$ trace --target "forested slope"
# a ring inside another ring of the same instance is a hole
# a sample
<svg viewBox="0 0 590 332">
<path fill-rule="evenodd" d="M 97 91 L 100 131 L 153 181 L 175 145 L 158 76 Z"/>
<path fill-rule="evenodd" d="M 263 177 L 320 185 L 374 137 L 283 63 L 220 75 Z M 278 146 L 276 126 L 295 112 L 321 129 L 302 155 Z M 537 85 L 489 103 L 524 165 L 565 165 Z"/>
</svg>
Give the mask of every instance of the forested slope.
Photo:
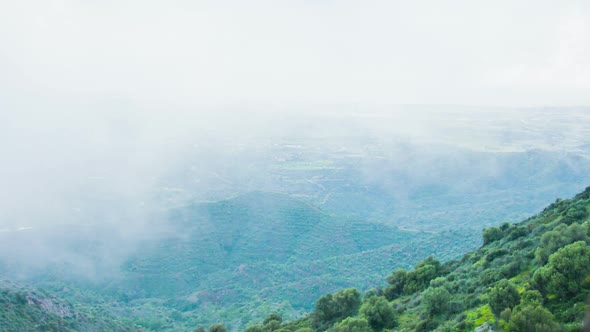
<svg viewBox="0 0 590 332">
<path fill-rule="evenodd" d="M 368 291 L 363 296 L 355 289 L 347 289 L 321 297 L 316 303 L 315 311 L 300 320 L 284 323 L 276 315 L 270 316 L 261 324 L 247 328 L 248 332 L 265 331 L 353 331 L 358 332 L 387 331 L 485 331 L 493 329 L 497 331 L 579 331 L 587 308 L 586 298 L 590 290 L 590 225 L 589 221 L 590 203 L 590 187 L 572 199 L 558 200 L 533 217 L 513 225 L 507 224 L 483 230 L 483 246 L 460 259 L 442 264 L 429 256 L 409 271 L 398 269 L 387 278 L 388 284 Z"/>
<path fill-rule="evenodd" d="M 187 237 L 166 240 L 136 256 L 124 266 L 125 278 L 105 287 L 89 288 L 62 281 L 45 282 L 49 289 L 67 302 L 39 290 L 24 288 L 5 282 L 1 285 L 1 331 L 127 331 L 137 326 L 153 331 L 184 331 L 215 322 L 224 323 L 231 331 L 366 331 L 485 331 L 489 326 L 496 331 L 578 331 L 587 308 L 586 297 L 590 289 L 590 187 L 571 199 L 556 201 L 537 215 L 516 224 L 505 224 L 483 230 L 483 245 L 459 259 L 446 261 L 444 253 L 452 254 L 465 246 L 464 239 L 469 240 L 463 232 L 413 233 L 382 225 L 335 218 L 299 201 L 277 194 L 255 193 L 216 203 L 191 205 L 173 211 L 173 218 Z M 418 262 L 412 270 L 396 269 L 386 279 L 388 283 L 361 294 L 349 284 L 358 284 L 366 272 L 408 266 L 409 261 Z M 314 310 L 299 320 L 285 322 L 276 314 L 261 318 L 274 308 L 283 313 L 293 312 L 292 304 L 299 311 Z M 304 304 L 314 302 L 312 294 L 325 294 L 328 284 L 346 289 L 319 297 L 313 310 Z M 314 259 L 296 258 L 298 250 L 314 251 Z M 269 253 L 267 240 L 272 241 L 277 250 Z M 229 266 L 220 266 L 217 259 L 227 262 Z M 246 328 L 252 320 L 261 323 Z M 224 331 L 218 325 L 214 331 Z M 260 261 L 256 257 L 270 257 Z M 201 279 L 207 273 L 208 281 Z M 272 301 L 281 298 L 284 303 Z"/>
<path fill-rule="evenodd" d="M 142 331 L 142 329 L 135 327 L 134 324 L 121 322 L 114 318 L 106 315 L 101 311 L 93 312 L 87 309 L 82 312 L 66 301 L 58 298 L 45 291 L 25 287 L 9 282 L 0 280 L 0 332 L 23 332 L 36 331 L 59 332 L 92 331 L 102 331 L 125 332 Z"/>
<path fill-rule="evenodd" d="M 252 322 L 258 322 L 271 312 L 279 312 L 287 319 L 295 319 L 314 309 L 315 298 L 341 288 L 355 287 L 366 290 L 382 283 L 386 274 L 393 268 L 410 268 L 423 257 L 434 254 L 441 260 L 457 259 L 463 253 L 480 245 L 477 234 L 470 230 L 432 232 L 404 229 L 391 225 L 329 214 L 310 204 L 283 194 L 256 191 L 217 202 L 196 203 L 167 210 L 165 223 L 169 230 L 152 241 L 146 241 L 125 261 L 115 275 L 109 275 L 106 269 L 102 277 L 88 280 L 70 271 L 68 265 L 53 264 L 38 273 L 6 267 L 4 277 L 46 290 L 78 307 L 90 307 L 97 312 L 134 323 L 150 331 L 189 331 L 200 325 L 209 325 L 221 320 L 234 330 L 242 330 Z M 59 230 L 61 238 L 75 238 L 75 252 L 83 257 L 93 257 L 97 249 L 93 241 L 85 241 L 91 229 L 79 234 L 77 227 Z M 32 241 L 33 232 L 0 233 L 0 239 L 8 241 Z M 19 276 L 31 276 L 23 281 Z"/>
<path fill-rule="evenodd" d="M 270 312 L 278 310 L 288 317 L 298 317 L 312 309 L 315 298 L 326 292 L 353 286 L 366 289 L 374 286 L 383 280 L 383 275 L 392 267 L 410 267 L 423 256 L 435 253 L 446 260 L 458 257 L 464 251 L 477 246 L 477 239 L 469 232 L 441 232 L 436 234 L 404 230 L 383 224 L 327 214 L 316 207 L 283 194 L 263 192 L 253 192 L 217 202 L 192 204 L 171 210 L 169 219 L 180 232 L 150 248 L 145 248 L 125 264 L 123 282 L 112 284 L 100 290 L 102 294 L 117 294 L 113 301 L 124 302 L 124 306 L 137 308 L 130 315 L 136 317 L 151 316 L 160 323 L 141 325 L 156 330 L 177 330 L 195 324 L 205 324 L 221 320 L 231 323 L 234 329 L 243 329 L 245 324 L 260 319 Z M 446 242 L 459 245 L 445 247 Z M 153 307 L 162 308 L 155 313 Z M 153 298 L 167 300 L 157 302 Z M 182 318 L 170 320 L 172 316 Z"/>
</svg>

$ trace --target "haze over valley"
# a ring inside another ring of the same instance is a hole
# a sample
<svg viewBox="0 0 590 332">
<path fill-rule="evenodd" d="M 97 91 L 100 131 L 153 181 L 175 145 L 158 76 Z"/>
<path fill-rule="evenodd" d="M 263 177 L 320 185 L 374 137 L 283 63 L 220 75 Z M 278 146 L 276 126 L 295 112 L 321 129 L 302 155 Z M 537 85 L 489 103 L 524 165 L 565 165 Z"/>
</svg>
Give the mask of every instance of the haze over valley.
<svg viewBox="0 0 590 332">
<path fill-rule="evenodd" d="M 422 258 L 431 255 L 442 261 L 458 258 L 481 245 L 481 228 L 524 219 L 559 197 L 570 197 L 590 181 L 590 156 L 586 109 L 493 109 L 475 114 L 467 108 L 443 106 L 398 106 L 369 112 L 351 111 L 345 115 L 331 110 L 305 115 L 288 112 L 288 120 L 279 119 L 269 112 L 260 116 L 264 123 L 247 123 L 225 128 L 216 133 L 170 134 L 172 150 L 181 151 L 148 176 L 134 173 L 134 169 L 108 169 L 92 165 L 89 172 L 72 173 L 81 191 L 52 195 L 30 192 L 34 216 L 25 212 L 3 219 L 2 244 L 3 274 L 13 280 L 42 287 L 64 297 L 83 302 L 89 292 L 103 303 L 124 304 L 126 311 L 106 310 L 115 316 L 121 314 L 147 328 L 176 329 L 224 321 L 237 328 L 277 311 L 287 318 L 295 318 L 312 309 L 317 297 L 347 286 L 365 290 L 383 283 L 384 277 L 395 268 L 410 268 Z M 139 144 L 140 150 L 149 150 L 152 145 L 125 134 L 112 143 Z M 221 117 L 212 116 L 206 124 L 191 118 L 195 125 L 216 129 Z M 125 178 L 124 182 L 146 182 L 137 187 L 121 187 L 117 180 Z M 230 131 L 246 133 L 237 141 Z M 127 161 L 135 165 L 145 162 L 140 158 Z M 557 121 L 567 113 L 568 122 Z M 135 123 L 131 113 L 127 121 Z M 159 149 L 166 144 L 153 143 Z"/>
<path fill-rule="evenodd" d="M 25 1 L 0 2 L 0 331 L 140 331 L 246 332 L 526 331 L 579 331 L 588 306 L 585 297 L 590 290 L 590 225 L 590 93 L 590 7 L 586 1 L 538 1 L 479 3 L 461 0 L 440 2 L 358 1 L 151 1 Z"/>
</svg>

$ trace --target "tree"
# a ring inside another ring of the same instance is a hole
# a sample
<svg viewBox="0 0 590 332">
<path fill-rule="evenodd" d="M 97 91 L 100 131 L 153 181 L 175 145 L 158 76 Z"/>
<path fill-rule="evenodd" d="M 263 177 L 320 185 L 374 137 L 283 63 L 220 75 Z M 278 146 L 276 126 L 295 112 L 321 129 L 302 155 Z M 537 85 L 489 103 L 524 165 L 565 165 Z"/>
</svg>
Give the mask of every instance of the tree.
<svg viewBox="0 0 590 332">
<path fill-rule="evenodd" d="M 335 332 L 373 332 L 369 326 L 369 325 L 366 319 L 353 317 L 349 317 L 334 325 L 332 331 Z"/>
<path fill-rule="evenodd" d="M 220 324 L 216 324 L 211 326 L 210 325 L 209 332 L 227 332 L 227 329 L 223 326 L 225 325 Z"/>
<path fill-rule="evenodd" d="M 396 315 L 395 311 L 389 303 L 385 297 L 371 297 L 361 306 L 360 311 L 361 315 L 364 317 L 372 328 L 377 331 L 380 331 L 384 328 L 388 328 L 396 326 Z"/>
<path fill-rule="evenodd" d="M 279 330 L 282 322 L 282 318 L 279 314 L 273 313 L 268 316 L 264 319 L 262 328 L 260 328 L 260 331 L 265 332 L 271 332 Z"/>
<path fill-rule="evenodd" d="M 447 278 L 443 277 L 438 277 L 430 281 L 429 286 L 430 287 L 434 288 L 439 287 L 446 287 L 447 284 L 448 286 L 448 282 Z"/>
<path fill-rule="evenodd" d="M 429 288 L 424 291 L 422 295 L 423 297 L 422 302 L 428 314 L 432 316 L 444 313 L 447 311 L 450 298 L 450 294 L 445 288 L 441 287 L 435 288 Z"/>
<path fill-rule="evenodd" d="M 339 315 L 343 317 L 351 316 L 357 313 L 361 303 L 361 296 L 359 291 L 354 288 L 350 288 L 338 292 L 334 294 L 334 300 L 338 309 Z"/>
<path fill-rule="evenodd" d="M 503 235 L 503 231 L 500 228 L 496 227 L 492 227 L 483 230 L 483 245 L 486 245 L 502 238 L 504 234 Z"/>
<path fill-rule="evenodd" d="M 438 276 L 439 270 L 439 265 L 423 265 L 408 273 L 406 282 L 404 286 L 403 293 L 405 294 L 409 294 L 423 290 L 429 285 L 430 281 Z"/>
<path fill-rule="evenodd" d="M 490 307 L 493 313 L 497 316 L 506 308 L 512 308 L 517 305 L 520 301 L 520 295 L 516 287 L 512 283 L 505 279 L 501 279 L 494 287 L 491 287 L 488 291 L 488 299 Z"/>
<path fill-rule="evenodd" d="M 532 332 L 553 332 L 558 330 L 558 326 L 553 320 L 552 314 L 546 309 L 540 306 L 526 306 L 512 314 L 509 323 L 509 331 L 514 332 L 519 332 L 523 331 Z"/>
<path fill-rule="evenodd" d="M 546 264 L 549 256 L 565 245 L 578 241 L 584 241 L 587 239 L 588 225 L 586 224 L 582 225 L 577 223 L 574 223 L 569 226 L 562 224 L 558 225 L 554 230 L 546 232 L 541 238 L 541 246 L 536 250 L 535 255 L 536 260 L 542 265 Z"/>
<path fill-rule="evenodd" d="M 428 257 L 419 262 L 415 265 L 415 270 L 419 269 L 423 267 L 430 266 L 434 267 L 434 269 L 438 272 L 440 269 L 441 265 L 440 261 L 439 261 L 432 256 L 428 256 Z"/>
<path fill-rule="evenodd" d="M 559 231 L 558 227 L 565 228 L 565 225 L 561 224 L 552 231 L 548 231 L 543 234 L 541 238 L 541 245 L 535 252 L 535 257 L 537 261 L 540 265 L 546 264 L 549 256 L 562 246 L 566 244 L 566 241 L 561 231 Z"/>
<path fill-rule="evenodd" d="M 360 293 L 355 288 L 351 288 L 342 290 L 334 294 L 328 294 L 320 298 L 316 304 L 316 309 L 313 316 L 313 323 L 316 328 L 320 328 L 334 322 L 356 314 L 361 302 Z"/>
<path fill-rule="evenodd" d="M 326 294 L 319 299 L 316 303 L 315 314 L 315 318 L 320 321 L 330 321 L 338 316 L 338 311 L 332 294 Z"/>
<path fill-rule="evenodd" d="M 431 280 L 439 276 L 441 272 L 441 266 L 440 262 L 431 256 L 417 263 L 413 271 L 409 272 L 402 269 L 395 270 L 387 279 L 389 285 L 385 291 L 385 295 L 388 300 L 392 300 L 403 294 L 409 294 L 423 290 L 428 286 Z"/>
<path fill-rule="evenodd" d="M 568 209 L 565 213 L 563 218 L 563 222 L 569 225 L 575 222 L 584 219 L 587 215 L 588 217 L 588 213 L 586 209 L 585 202 L 582 201 L 575 204 L 568 208 Z"/>
<path fill-rule="evenodd" d="M 586 241 L 588 238 L 588 224 L 586 221 L 584 224 L 574 223 L 569 226 L 568 227 L 564 232 L 564 236 L 571 242 L 582 241 Z"/>
<path fill-rule="evenodd" d="M 563 299 L 579 295 L 581 290 L 585 287 L 586 278 L 590 275 L 590 247 L 583 241 L 578 241 L 560 249 L 549 257 L 549 262 L 544 266 L 538 269 L 533 276 L 533 280 L 536 288 L 542 292 L 553 294 L 559 299 Z"/>
<path fill-rule="evenodd" d="M 277 330 L 281 328 L 280 327 L 281 323 L 279 321 L 275 320 L 270 320 L 265 324 L 263 325 L 262 330 L 264 332 L 272 332 Z"/>
<path fill-rule="evenodd" d="M 431 265 L 426 265 L 412 271 L 408 274 L 408 278 L 406 283 L 404 287 L 404 293 L 409 294 L 420 291 L 426 288 L 431 280 L 437 277 L 437 272 L 435 266 Z"/>
<path fill-rule="evenodd" d="M 523 292 L 521 297 L 520 304 L 522 306 L 527 306 L 525 305 L 534 306 L 541 306 L 543 302 L 543 298 L 539 291 L 535 290 L 528 290 L 524 292 Z"/>
<path fill-rule="evenodd" d="M 405 284 L 407 281 L 408 272 L 403 269 L 396 269 L 391 275 L 387 277 L 387 281 L 389 284 L 385 291 L 385 295 L 388 300 L 392 300 L 402 295 Z"/>
<path fill-rule="evenodd" d="M 277 321 L 280 323 L 282 323 L 282 318 L 279 314 L 275 313 L 272 313 L 264 319 L 263 324 L 264 325 L 265 325 L 271 321 Z"/>
</svg>

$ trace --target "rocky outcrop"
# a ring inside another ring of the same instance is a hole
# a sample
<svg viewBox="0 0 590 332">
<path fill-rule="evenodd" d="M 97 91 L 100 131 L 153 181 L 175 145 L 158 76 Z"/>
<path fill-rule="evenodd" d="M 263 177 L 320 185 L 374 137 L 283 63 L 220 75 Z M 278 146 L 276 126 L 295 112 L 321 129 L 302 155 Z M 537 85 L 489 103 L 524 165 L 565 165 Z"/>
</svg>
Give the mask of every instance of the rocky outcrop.
<svg viewBox="0 0 590 332">
<path fill-rule="evenodd" d="M 475 328 L 474 332 L 492 332 L 494 331 L 492 327 L 489 323 L 488 324 L 487 322 L 482 325 L 476 328 Z"/>
<path fill-rule="evenodd" d="M 27 296 L 27 300 L 30 305 L 34 305 L 39 307 L 43 310 L 49 313 L 54 314 L 62 318 L 71 318 L 78 319 L 80 315 L 71 305 L 63 301 L 56 298 L 48 297 L 43 297 L 38 295 L 34 293 L 28 293 Z"/>
</svg>

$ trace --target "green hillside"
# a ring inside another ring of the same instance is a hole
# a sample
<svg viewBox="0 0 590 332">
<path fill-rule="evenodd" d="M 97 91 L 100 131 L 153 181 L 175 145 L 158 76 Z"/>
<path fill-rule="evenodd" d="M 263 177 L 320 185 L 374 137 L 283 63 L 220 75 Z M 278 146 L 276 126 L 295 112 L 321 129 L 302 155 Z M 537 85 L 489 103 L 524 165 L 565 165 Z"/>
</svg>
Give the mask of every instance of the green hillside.
<svg viewBox="0 0 590 332">
<path fill-rule="evenodd" d="M 8 278 L 18 279 L 22 275 L 31 275 L 24 282 L 49 291 L 79 307 L 91 307 L 97 312 L 131 321 L 150 331 L 188 331 L 199 325 L 208 325 L 220 321 L 231 323 L 233 330 L 239 330 L 273 312 L 279 312 L 287 319 L 296 319 L 313 309 L 315 299 L 323 294 L 342 288 L 354 287 L 365 290 L 383 283 L 385 275 L 393 268 L 411 268 L 422 256 L 434 255 L 444 261 L 456 258 L 479 245 L 479 235 L 471 230 L 431 232 L 399 228 L 380 223 L 328 214 L 314 206 L 286 195 L 258 191 L 216 202 L 192 204 L 168 210 L 161 223 L 168 225 L 163 234 L 155 239 L 143 243 L 130 258 L 124 261 L 116 275 L 109 275 L 108 269 L 91 281 L 82 278 L 68 265 L 50 265 L 36 274 L 26 270 L 19 274 L 15 267 L 3 266 Z M 93 233 L 92 229 L 71 227 L 58 230 L 65 243 L 72 237 L 78 255 L 92 259 L 96 248 L 94 241 L 84 241 Z M 3 239 L 10 241 L 29 241 L 34 232 L 21 232 L 10 238 L 6 232 Z"/>
<path fill-rule="evenodd" d="M 242 274 L 240 284 L 261 286 L 272 282 L 266 273 L 253 273 L 261 266 L 320 260 L 339 255 L 348 255 L 395 243 L 409 242 L 412 234 L 379 224 L 366 223 L 332 217 L 307 204 L 280 194 L 255 192 L 220 202 L 191 205 L 171 211 L 170 217 L 177 231 L 174 236 L 145 249 L 128 262 L 125 267 L 126 275 L 133 284 L 148 292 L 147 296 L 175 296 L 201 288 L 210 289 L 217 278 L 205 277 L 211 274 L 220 273 L 226 275 Z"/>
<path fill-rule="evenodd" d="M 106 288 L 98 290 L 101 294 L 110 294 L 110 301 L 125 301 L 125 306 L 135 309 L 126 314 L 139 318 L 146 316 L 159 317 L 157 326 L 161 329 L 174 330 L 197 324 L 209 324 L 218 320 L 231 321 L 235 329 L 265 316 L 268 312 L 279 311 L 286 317 L 295 318 L 313 309 L 314 299 L 324 293 L 344 287 L 370 288 L 383 282 L 383 275 L 393 267 L 409 267 L 416 263 L 418 255 L 436 254 L 442 259 L 456 258 L 463 252 L 478 245 L 476 237 L 467 232 L 428 233 L 403 230 L 386 225 L 330 215 L 309 204 L 281 194 L 254 192 L 219 202 L 194 204 L 171 210 L 169 218 L 182 235 L 168 238 L 143 250 L 124 265 L 124 281 L 111 283 Z M 460 243 L 458 246 L 444 246 L 443 243 Z M 170 324 L 170 317 L 182 317 Z"/>
<path fill-rule="evenodd" d="M 472 331 L 479 327 L 491 326 L 497 331 L 574 331 L 579 329 L 586 308 L 585 299 L 590 286 L 590 252 L 588 248 L 590 192 L 589 188 L 572 199 L 556 201 L 539 214 L 520 223 L 484 229 L 482 241 L 469 230 L 426 232 L 331 215 L 314 206 L 282 194 L 254 192 L 218 202 L 192 204 L 167 211 L 172 229 L 157 241 L 147 243 L 123 264 L 120 275 L 102 282 L 88 282 L 68 274 L 66 268 L 53 267 L 31 283 L 50 292 L 36 291 L 52 301 L 31 300 L 32 290 L 3 286 L 4 309 L 2 319 L 6 331 L 29 330 L 81 331 L 124 330 L 137 326 L 148 331 L 187 331 L 221 322 L 232 331 L 278 331 L 386 331 Z M 60 315 L 63 311 L 38 303 L 62 303 L 73 315 Z"/>
<path fill-rule="evenodd" d="M 315 311 L 302 319 L 281 324 L 278 316 L 269 316 L 262 324 L 250 327 L 246 331 L 368 331 L 492 331 L 579 331 L 587 308 L 586 299 L 590 289 L 590 225 L 589 221 L 590 203 L 590 187 L 572 199 L 556 201 L 537 215 L 517 224 L 488 228 L 483 231 L 483 246 L 460 259 L 442 263 L 431 257 L 425 258 L 409 271 L 399 269 L 390 274 L 386 284 L 366 292 L 362 297 L 356 289 L 351 288 L 322 296 L 316 303 Z"/>
<path fill-rule="evenodd" d="M 104 312 L 99 312 L 92 310 L 81 311 L 73 305 L 42 290 L 28 288 L 5 281 L 0 281 L 0 331 L 7 332 L 31 332 L 35 331 L 54 332 L 99 331 L 129 332 L 142 330 L 129 323 L 124 323 L 112 317 L 105 316 Z"/>
</svg>

